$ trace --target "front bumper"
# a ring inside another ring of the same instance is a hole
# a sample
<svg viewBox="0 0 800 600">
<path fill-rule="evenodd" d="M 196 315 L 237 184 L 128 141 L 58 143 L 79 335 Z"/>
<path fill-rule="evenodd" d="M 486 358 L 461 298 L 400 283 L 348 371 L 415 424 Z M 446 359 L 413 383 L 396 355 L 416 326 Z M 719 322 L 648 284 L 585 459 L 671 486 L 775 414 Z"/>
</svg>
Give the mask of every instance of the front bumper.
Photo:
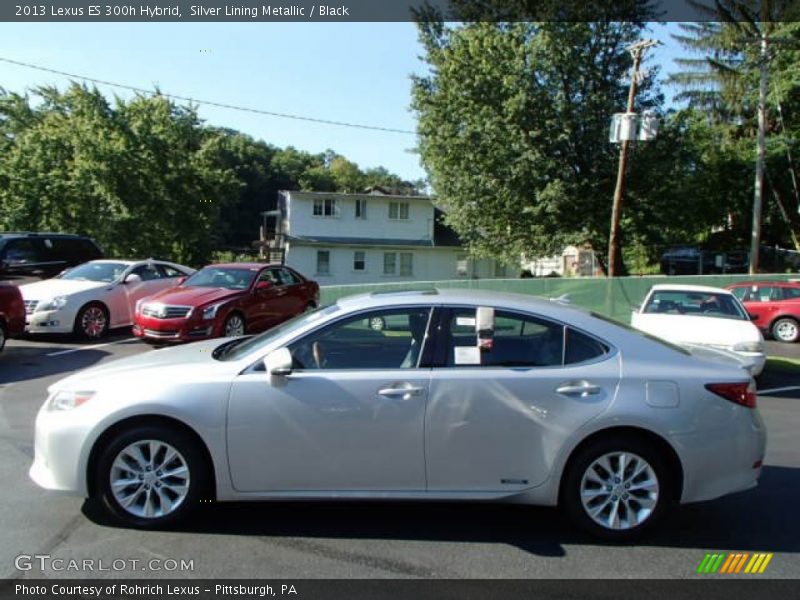
<svg viewBox="0 0 800 600">
<path fill-rule="evenodd" d="M 167 342 L 187 342 L 218 337 L 216 325 L 213 321 L 201 321 L 182 319 L 159 319 L 137 316 L 132 331 L 134 336 L 150 341 Z"/>
<path fill-rule="evenodd" d="M 67 411 L 49 411 L 42 407 L 37 415 L 35 429 L 34 461 L 29 471 L 29 475 L 36 484 L 45 489 L 75 495 L 89 496 L 86 486 L 86 467 L 83 455 L 84 445 L 90 430 L 85 419 L 81 419 L 81 407 Z"/>
<path fill-rule="evenodd" d="M 25 331 L 32 334 L 43 333 L 69 333 L 73 331 L 74 321 L 74 316 L 69 314 L 63 310 L 54 310 L 52 311 L 39 311 L 26 315 L 25 324 Z"/>
</svg>

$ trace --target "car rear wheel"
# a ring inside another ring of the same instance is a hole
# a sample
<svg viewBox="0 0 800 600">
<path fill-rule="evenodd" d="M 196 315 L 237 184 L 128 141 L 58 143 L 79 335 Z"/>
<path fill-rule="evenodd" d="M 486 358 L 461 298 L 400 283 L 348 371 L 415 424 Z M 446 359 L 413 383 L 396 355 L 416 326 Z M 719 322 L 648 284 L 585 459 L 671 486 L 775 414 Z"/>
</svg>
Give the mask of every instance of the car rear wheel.
<svg viewBox="0 0 800 600">
<path fill-rule="evenodd" d="M 772 336 L 778 341 L 788 343 L 795 343 L 800 337 L 800 326 L 797 321 L 791 318 L 783 318 L 776 320 L 772 327 Z"/>
<path fill-rule="evenodd" d="M 100 303 L 94 302 L 81 308 L 75 320 L 74 329 L 75 334 L 86 339 L 94 340 L 102 338 L 107 334 L 109 327 L 109 317 L 107 308 Z"/>
<path fill-rule="evenodd" d="M 233 313 L 226 318 L 223 329 L 224 337 L 237 337 L 245 334 L 245 321 L 241 314 L 237 313 Z"/>
<path fill-rule="evenodd" d="M 671 484 L 667 467 L 662 457 L 651 445 L 637 439 L 616 439 L 608 438 L 594 441 L 581 450 L 572 460 L 567 472 L 562 489 L 562 502 L 566 511 L 575 523 L 592 535 L 612 541 L 625 541 L 637 538 L 657 523 L 665 512 L 672 498 Z"/>
<path fill-rule="evenodd" d="M 103 451 L 98 462 L 96 477 L 98 494 L 108 512 L 121 524 L 141 528 L 154 528 L 178 521 L 199 504 L 208 490 L 208 466 L 196 441 L 187 433 L 156 425 L 138 427 L 117 435 Z"/>
</svg>

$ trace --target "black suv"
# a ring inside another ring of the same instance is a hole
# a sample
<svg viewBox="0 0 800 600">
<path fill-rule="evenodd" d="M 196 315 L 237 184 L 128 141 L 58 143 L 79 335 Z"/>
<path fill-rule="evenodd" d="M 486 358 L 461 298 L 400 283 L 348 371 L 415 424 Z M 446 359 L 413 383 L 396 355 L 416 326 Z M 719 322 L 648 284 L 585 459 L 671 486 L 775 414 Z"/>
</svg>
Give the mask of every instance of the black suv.
<svg viewBox="0 0 800 600">
<path fill-rule="evenodd" d="M 0 279 L 18 280 L 14 283 L 21 283 L 25 280 L 49 278 L 70 267 L 92 260 L 103 258 L 103 253 L 96 243 L 89 238 L 71 234 L 47 233 L 10 232 L 0 234 Z"/>
<path fill-rule="evenodd" d="M 669 275 L 685 275 L 735 273 L 747 273 L 749 266 L 748 252 L 743 251 L 730 251 L 726 252 L 703 249 L 697 246 L 686 245 L 673 247 L 667 250 L 660 258 L 660 265 L 661 273 Z"/>
</svg>

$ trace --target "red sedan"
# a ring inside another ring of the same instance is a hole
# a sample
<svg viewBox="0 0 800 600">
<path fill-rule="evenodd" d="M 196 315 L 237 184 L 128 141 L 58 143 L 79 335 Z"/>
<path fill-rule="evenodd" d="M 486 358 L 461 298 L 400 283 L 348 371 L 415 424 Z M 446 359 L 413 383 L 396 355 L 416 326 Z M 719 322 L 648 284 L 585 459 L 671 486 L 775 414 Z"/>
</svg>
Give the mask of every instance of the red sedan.
<svg viewBox="0 0 800 600">
<path fill-rule="evenodd" d="M 136 306 L 133 331 L 135 336 L 151 341 L 190 341 L 214 337 L 230 337 L 263 331 L 309 309 L 315 308 L 319 301 L 319 285 L 286 266 L 255 263 L 232 263 L 206 266 L 179 285 L 139 301 Z"/>
<path fill-rule="evenodd" d="M 792 281 L 758 281 L 739 283 L 727 287 L 734 295 L 741 300 L 754 322 L 763 332 L 771 334 L 775 340 L 783 342 L 796 342 L 800 337 L 800 282 Z"/>
<path fill-rule="evenodd" d="M 0 351 L 2 351 L 7 338 L 19 335 L 24 332 L 26 316 L 24 302 L 18 287 L 10 284 L 0 284 Z"/>
</svg>

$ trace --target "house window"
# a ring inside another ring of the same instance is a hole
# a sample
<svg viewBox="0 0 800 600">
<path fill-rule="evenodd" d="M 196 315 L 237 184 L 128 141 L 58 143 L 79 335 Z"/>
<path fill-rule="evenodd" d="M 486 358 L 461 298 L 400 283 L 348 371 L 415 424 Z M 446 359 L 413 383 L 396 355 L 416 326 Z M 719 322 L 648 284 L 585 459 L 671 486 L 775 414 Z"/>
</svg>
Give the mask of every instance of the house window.
<svg viewBox="0 0 800 600">
<path fill-rule="evenodd" d="M 396 253 L 384 253 L 384 262 L 383 275 L 396 275 Z"/>
<path fill-rule="evenodd" d="M 316 274 L 321 275 L 325 275 L 330 274 L 330 251 L 324 250 L 318 250 L 316 258 Z"/>
<path fill-rule="evenodd" d="M 464 277 L 468 276 L 468 260 L 467 255 L 463 254 L 459 254 L 456 258 L 456 272 L 458 277 Z"/>
<path fill-rule="evenodd" d="M 366 267 L 365 252 L 363 251 L 354 251 L 353 271 L 365 271 Z"/>
<path fill-rule="evenodd" d="M 402 252 L 400 255 L 400 276 L 413 276 L 413 254 L 409 253 Z"/>
<path fill-rule="evenodd" d="M 505 278 L 507 275 L 506 269 L 506 265 L 499 262 L 495 262 L 494 275 L 497 278 Z"/>
<path fill-rule="evenodd" d="M 409 206 L 408 202 L 389 202 L 389 219 L 396 220 L 409 220 Z"/>
<path fill-rule="evenodd" d="M 367 219 L 367 199 L 357 199 L 355 202 L 355 219 Z"/>
<path fill-rule="evenodd" d="M 321 217 L 338 217 L 338 207 L 336 199 L 330 198 L 322 199 L 318 198 L 314 199 L 313 210 L 313 215 Z"/>
</svg>

